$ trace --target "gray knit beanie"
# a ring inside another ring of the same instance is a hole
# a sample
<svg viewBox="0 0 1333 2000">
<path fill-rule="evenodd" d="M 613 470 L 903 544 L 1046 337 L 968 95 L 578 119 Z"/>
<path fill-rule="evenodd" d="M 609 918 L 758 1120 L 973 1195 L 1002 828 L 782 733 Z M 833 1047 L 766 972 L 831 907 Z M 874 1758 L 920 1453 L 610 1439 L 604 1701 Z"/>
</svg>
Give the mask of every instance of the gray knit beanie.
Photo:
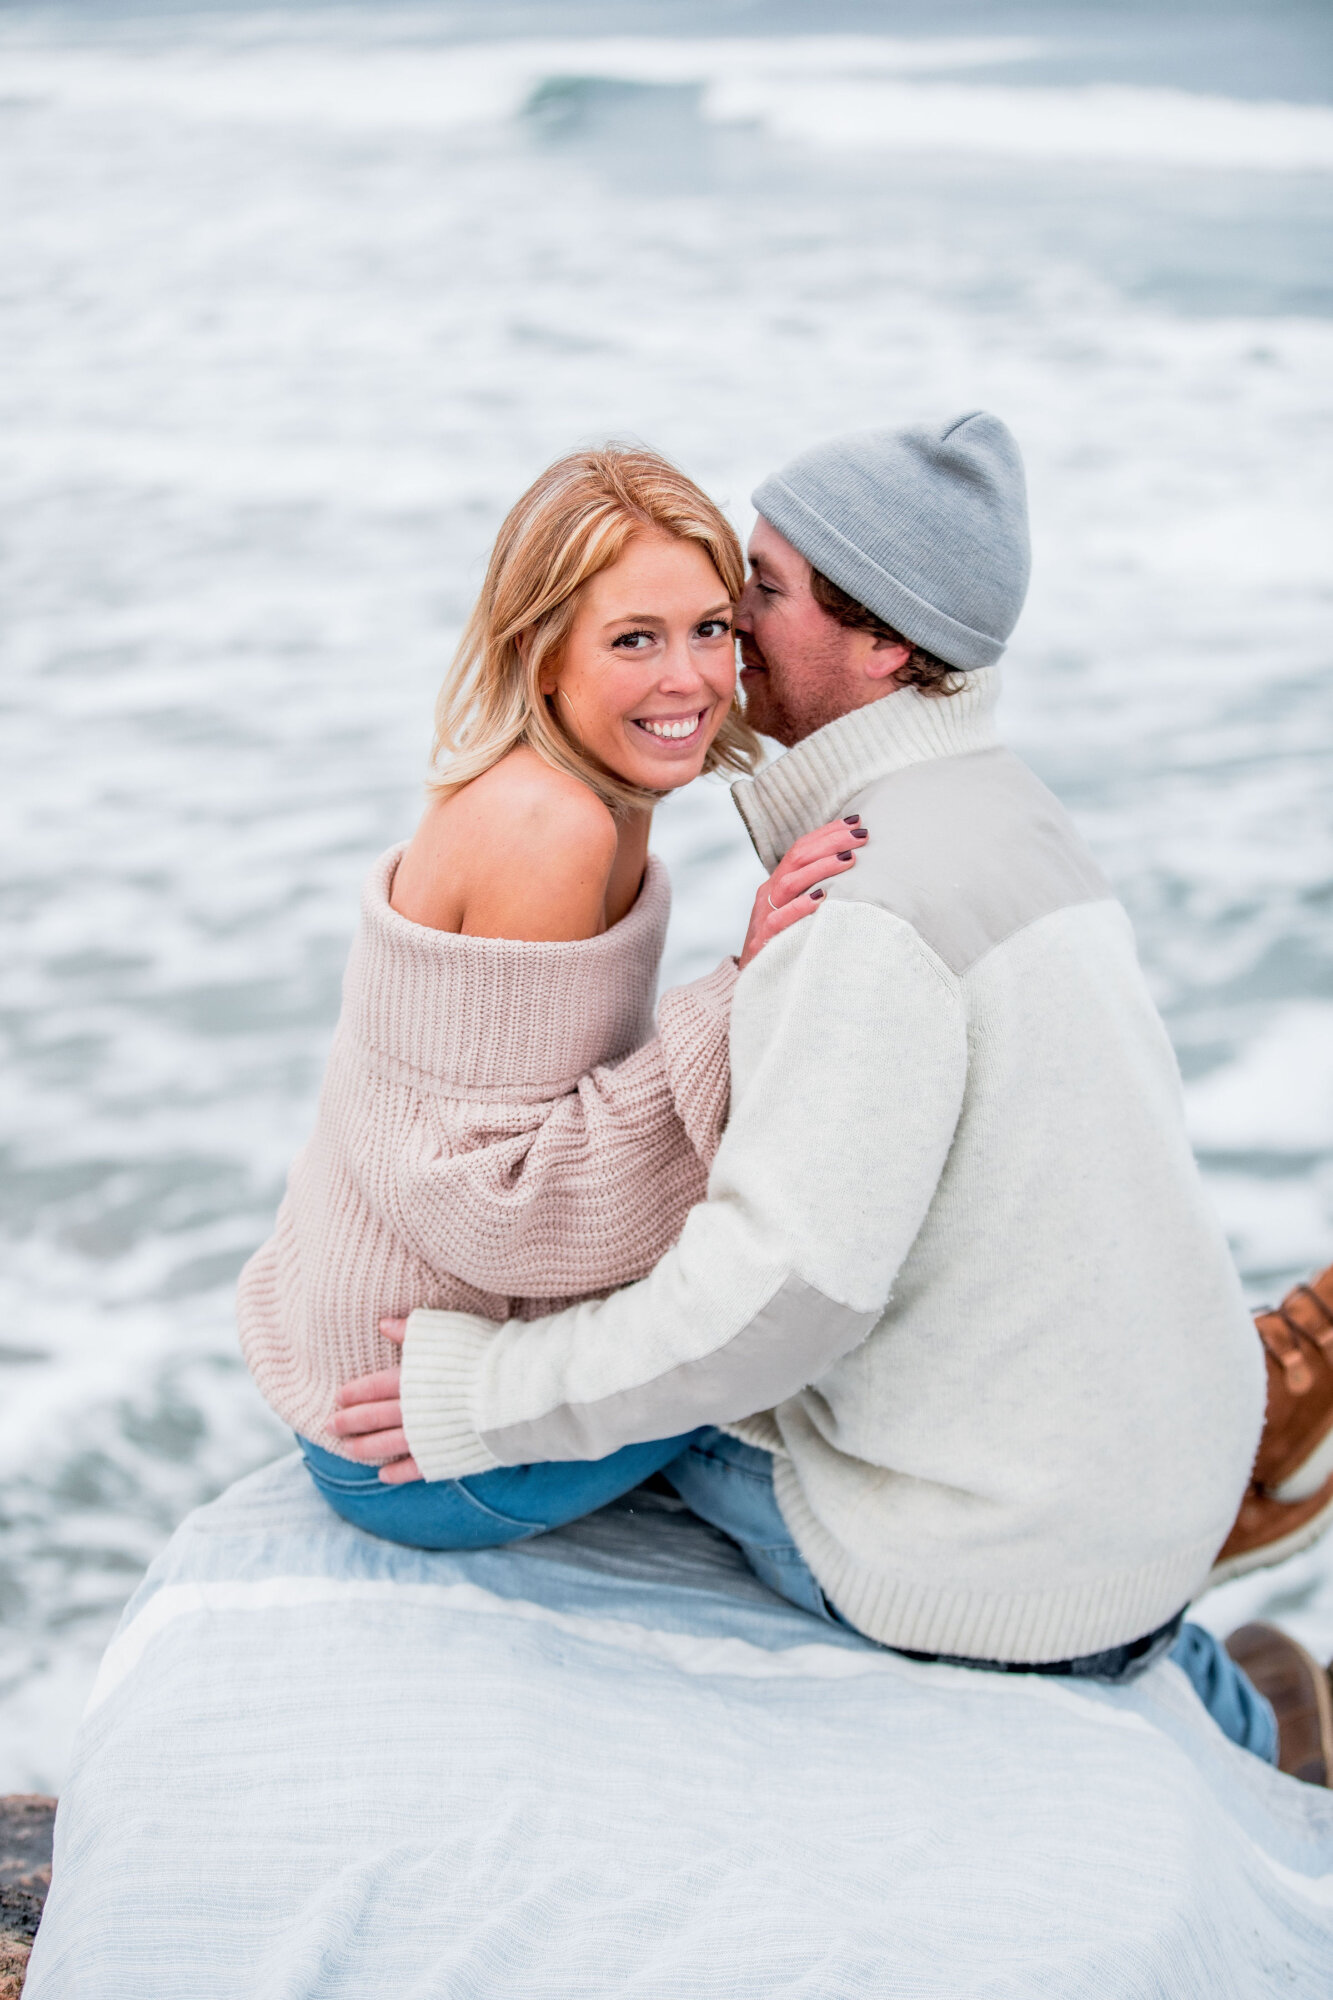
<svg viewBox="0 0 1333 2000">
<path fill-rule="evenodd" d="M 755 508 L 820 572 L 912 642 L 961 670 L 990 666 L 1000 657 L 1024 603 L 1030 565 L 1024 474 L 1017 444 L 1005 424 L 985 411 L 974 411 L 943 422 L 864 432 L 835 438 L 806 451 L 761 484 L 752 497 Z"/>
</svg>

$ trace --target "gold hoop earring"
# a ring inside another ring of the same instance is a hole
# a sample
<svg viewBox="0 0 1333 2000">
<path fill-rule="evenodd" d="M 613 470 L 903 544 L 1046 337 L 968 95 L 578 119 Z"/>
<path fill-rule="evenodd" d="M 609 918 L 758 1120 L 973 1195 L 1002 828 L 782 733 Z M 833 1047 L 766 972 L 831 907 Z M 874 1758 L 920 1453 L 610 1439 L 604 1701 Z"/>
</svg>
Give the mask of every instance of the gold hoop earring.
<svg viewBox="0 0 1333 2000">
<path fill-rule="evenodd" d="M 576 708 L 568 694 L 562 688 L 556 688 L 555 693 L 557 699 L 563 698 L 570 709 L 574 719 L 574 736 L 576 741 L 582 743 L 582 733 Z"/>
</svg>

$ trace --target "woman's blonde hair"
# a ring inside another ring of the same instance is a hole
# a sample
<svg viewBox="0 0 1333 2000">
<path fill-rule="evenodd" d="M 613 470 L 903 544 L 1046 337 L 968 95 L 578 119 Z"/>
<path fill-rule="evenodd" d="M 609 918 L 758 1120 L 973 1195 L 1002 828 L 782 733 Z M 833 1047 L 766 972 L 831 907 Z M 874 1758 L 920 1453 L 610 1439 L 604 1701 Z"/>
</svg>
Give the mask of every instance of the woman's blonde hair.
<svg viewBox="0 0 1333 2000">
<path fill-rule="evenodd" d="M 692 481 L 657 453 L 643 447 L 612 444 L 567 455 L 550 466 L 511 509 L 496 538 L 484 583 L 437 701 L 430 790 L 444 798 L 489 769 L 517 745 L 525 742 L 549 763 L 584 780 L 614 812 L 655 803 L 658 796 L 618 778 L 567 733 L 541 689 L 541 678 L 558 660 L 572 625 L 584 584 L 617 561 L 634 534 L 651 529 L 700 545 L 734 603 L 744 584 L 744 563 L 738 537 L 720 510 Z M 760 744 L 735 700 L 704 761 L 703 770 L 750 772 L 759 759 Z"/>
</svg>

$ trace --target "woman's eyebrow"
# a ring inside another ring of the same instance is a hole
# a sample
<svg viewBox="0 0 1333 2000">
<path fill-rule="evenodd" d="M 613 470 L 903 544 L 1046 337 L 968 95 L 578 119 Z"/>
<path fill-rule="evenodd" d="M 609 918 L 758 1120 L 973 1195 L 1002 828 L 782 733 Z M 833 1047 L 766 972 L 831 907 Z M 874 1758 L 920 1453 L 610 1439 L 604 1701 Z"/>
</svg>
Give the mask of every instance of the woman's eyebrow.
<svg viewBox="0 0 1333 2000">
<path fill-rule="evenodd" d="M 646 624 L 661 625 L 666 622 L 662 614 L 654 612 L 635 613 L 624 612 L 606 620 L 604 629 L 626 624 Z M 728 598 L 702 612 L 693 622 L 700 623 L 732 610 L 732 600 Z"/>
</svg>

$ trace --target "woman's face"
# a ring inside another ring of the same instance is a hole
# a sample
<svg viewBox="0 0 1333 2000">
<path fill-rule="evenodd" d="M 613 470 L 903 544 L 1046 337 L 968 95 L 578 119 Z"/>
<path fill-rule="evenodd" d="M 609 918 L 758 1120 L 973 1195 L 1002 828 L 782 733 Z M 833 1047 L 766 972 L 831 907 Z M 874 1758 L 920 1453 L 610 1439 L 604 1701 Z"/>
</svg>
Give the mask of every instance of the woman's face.
<svg viewBox="0 0 1333 2000">
<path fill-rule="evenodd" d="M 618 561 L 586 584 L 559 664 L 541 678 L 541 693 L 552 698 L 563 730 L 616 775 L 639 788 L 661 792 L 683 786 L 700 773 L 707 752 L 724 721 L 734 696 L 735 670 L 731 601 L 705 550 L 696 543 L 648 530 L 633 538 Z"/>
</svg>

